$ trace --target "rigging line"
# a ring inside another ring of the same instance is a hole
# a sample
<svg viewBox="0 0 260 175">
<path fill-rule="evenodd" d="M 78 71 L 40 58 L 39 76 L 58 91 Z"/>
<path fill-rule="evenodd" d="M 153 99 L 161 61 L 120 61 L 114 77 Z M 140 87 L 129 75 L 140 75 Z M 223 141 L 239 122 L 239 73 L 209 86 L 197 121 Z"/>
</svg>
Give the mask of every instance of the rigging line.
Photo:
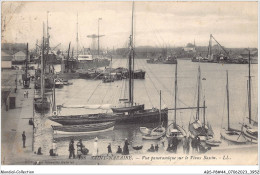
<svg viewBox="0 0 260 175">
<path fill-rule="evenodd" d="M 161 91 L 157 89 L 153 81 L 148 73 L 146 74 L 147 76 L 151 81 L 154 87 L 157 91 L 158 95 L 160 92 Z M 166 104 L 168 104 L 164 101 L 163 97 L 162 99 L 163 103 Z"/>
<path fill-rule="evenodd" d="M 88 99 L 87 102 L 89 102 L 89 101 L 99 86 L 102 82 L 102 80 L 96 87 Z"/>
<path fill-rule="evenodd" d="M 108 86 L 106 92 L 101 101 L 102 105 L 104 101 L 104 99 L 105 99 L 107 95 L 109 90 L 111 90 L 111 81 L 109 84 L 109 88 Z"/>
<path fill-rule="evenodd" d="M 195 106 L 197 94 L 197 88 L 194 88 L 195 93 L 193 94 L 195 94 L 194 97 L 193 102 L 193 106 Z M 190 114 L 190 120 L 192 118 L 192 114 L 193 112 L 191 109 Z M 195 87 L 199 86 L 198 85 L 198 81 L 196 81 L 196 86 Z M 196 119 L 194 117 L 193 115 L 193 119 Z"/>
<path fill-rule="evenodd" d="M 154 105 L 153 105 L 150 97 L 145 84 L 144 81 L 142 81 L 144 85 L 145 89 L 147 95 L 151 106 L 154 107 Z"/>
</svg>

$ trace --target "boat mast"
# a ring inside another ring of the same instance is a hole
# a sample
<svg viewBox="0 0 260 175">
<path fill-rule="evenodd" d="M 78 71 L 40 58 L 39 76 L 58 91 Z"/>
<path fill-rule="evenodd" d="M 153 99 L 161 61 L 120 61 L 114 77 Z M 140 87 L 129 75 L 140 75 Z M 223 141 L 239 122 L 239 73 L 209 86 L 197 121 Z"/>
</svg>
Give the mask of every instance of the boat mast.
<svg viewBox="0 0 260 175">
<path fill-rule="evenodd" d="M 229 107 L 229 91 L 228 78 L 228 71 L 226 71 L 227 79 L 226 89 L 227 93 L 227 105 L 228 119 L 228 132 L 230 129 L 230 120 Z"/>
<path fill-rule="evenodd" d="M 25 69 L 25 81 L 24 86 L 27 87 L 28 81 L 28 76 L 27 78 L 28 70 L 28 58 L 29 54 L 28 51 L 29 53 L 28 48 L 28 44 L 27 42 L 26 56 Z"/>
<path fill-rule="evenodd" d="M 47 11 L 47 34 L 46 47 L 47 51 L 45 52 L 47 52 L 45 62 L 46 60 L 46 64 L 47 66 L 47 61 L 50 61 L 48 60 L 49 48 L 49 37 L 50 39 L 49 32 L 48 18 L 49 11 Z M 50 64 L 49 67 L 48 71 L 50 72 Z"/>
<path fill-rule="evenodd" d="M 200 101 L 200 82 L 201 76 L 200 67 L 199 65 L 198 72 L 198 92 L 197 107 L 197 114 L 196 119 L 199 120 L 199 113 L 200 107 L 199 109 Z"/>
<path fill-rule="evenodd" d="M 205 111 L 206 113 L 205 108 L 205 98 L 204 96 L 203 107 L 203 125 L 205 130 L 205 124 L 206 126 L 205 121 L 206 123 L 205 116 Z"/>
<path fill-rule="evenodd" d="M 160 92 L 160 112 L 159 110 L 160 116 L 160 125 L 161 123 L 161 89 Z"/>
<path fill-rule="evenodd" d="M 79 41 L 78 36 L 78 12 L 77 15 L 77 30 L 76 43 L 76 57 L 78 60 L 78 39 Z"/>
<path fill-rule="evenodd" d="M 249 124 L 251 124 L 251 62 L 250 64 L 251 60 L 250 55 L 250 49 L 249 52 L 249 75 L 248 79 L 249 77 L 248 82 L 248 86 L 249 90 L 248 95 L 248 101 L 249 115 Z"/>
<path fill-rule="evenodd" d="M 174 96 L 175 104 L 174 102 L 175 106 L 174 109 L 175 107 L 174 114 L 174 128 L 176 125 L 176 115 L 177 109 L 176 111 L 177 107 L 177 64 L 176 62 L 175 75 L 175 98 Z"/>
<path fill-rule="evenodd" d="M 43 103 L 44 93 L 44 22 L 43 25 L 43 36 L 42 49 L 41 64 L 41 95 L 42 101 Z"/>
<path fill-rule="evenodd" d="M 132 26 L 131 31 L 130 42 L 130 46 L 129 63 L 129 101 L 131 106 L 133 106 L 133 80 L 134 62 L 134 55 L 133 38 L 133 24 L 134 16 L 133 18 L 134 8 L 134 3 L 133 1 L 132 10 L 132 21 L 131 28 Z"/>
</svg>

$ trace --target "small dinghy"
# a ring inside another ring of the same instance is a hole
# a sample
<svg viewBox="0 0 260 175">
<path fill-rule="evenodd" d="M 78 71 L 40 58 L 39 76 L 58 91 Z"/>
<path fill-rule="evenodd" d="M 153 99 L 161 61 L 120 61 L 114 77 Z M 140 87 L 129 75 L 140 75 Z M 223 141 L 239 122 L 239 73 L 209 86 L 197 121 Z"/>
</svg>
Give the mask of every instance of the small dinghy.
<svg viewBox="0 0 260 175">
<path fill-rule="evenodd" d="M 152 129 L 150 129 L 146 127 L 140 127 L 140 131 L 141 133 L 146 135 L 151 133 Z"/>
<path fill-rule="evenodd" d="M 139 146 L 133 146 L 131 147 L 135 150 L 140 150 L 144 147 L 141 145 Z"/>
<path fill-rule="evenodd" d="M 150 140 L 155 140 L 159 139 L 165 135 L 166 134 L 166 130 L 165 127 L 161 126 L 159 126 L 155 128 L 150 132 L 152 133 L 145 135 L 142 136 L 143 139 Z"/>
</svg>

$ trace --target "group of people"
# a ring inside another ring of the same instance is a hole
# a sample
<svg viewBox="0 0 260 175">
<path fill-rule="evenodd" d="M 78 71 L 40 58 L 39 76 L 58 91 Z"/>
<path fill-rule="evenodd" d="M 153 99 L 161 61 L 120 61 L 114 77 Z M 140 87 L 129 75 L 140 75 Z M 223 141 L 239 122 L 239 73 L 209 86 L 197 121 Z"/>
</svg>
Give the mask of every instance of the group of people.
<svg viewBox="0 0 260 175">
<path fill-rule="evenodd" d="M 174 134 L 172 139 L 169 141 L 168 140 L 168 144 L 167 151 L 170 152 L 177 153 L 177 149 L 178 147 L 179 141 L 176 134 Z"/>
<path fill-rule="evenodd" d="M 158 144 L 155 145 L 155 148 L 153 144 L 151 144 L 151 147 L 146 151 L 151 152 L 158 152 L 159 148 Z"/>
<path fill-rule="evenodd" d="M 28 98 L 29 93 L 28 90 L 26 91 L 24 91 L 24 98 Z"/>
<path fill-rule="evenodd" d="M 82 142 L 82 139 L 79 139 L 79 142 L 76 144 L 77 148 L 77 158 L 81 159 L 82 157 L 82 155 L 87 155 L 89 152 L 90 151 L 86 148 L 85 147 Z M 129 155 L 129 150 L 128 146 L 130 145 L 126 137 L 124 144 L 123 151 L 122 149 L 119 145 L 116 152 L 118 154 L 126 155 Z M 76 158 L 74 145 L 74 141 L 72 138 L 69 144 L 69 159 L 72 158 Z M 94 140 L 92 156 L 98 156 L 99 154 L 98 142 L 98 138 L 96 137 Z M 110 142 L 109 145 L 107 147 L 107 155 L 113 155 L 112 147 Z"/>
</svg>

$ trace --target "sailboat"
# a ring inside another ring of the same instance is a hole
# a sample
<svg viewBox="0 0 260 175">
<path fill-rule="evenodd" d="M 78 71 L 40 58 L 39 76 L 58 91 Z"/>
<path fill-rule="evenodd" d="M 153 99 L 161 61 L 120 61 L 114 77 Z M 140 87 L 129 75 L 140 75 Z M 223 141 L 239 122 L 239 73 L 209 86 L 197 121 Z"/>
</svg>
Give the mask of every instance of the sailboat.
<svg viewBox="0 0 260 175">
<path fill-rule="evenodd" d="M 252 120 L 251 101 L 251 66 L 250 49 L 249 51 L 249 68 L 248 85 L 248 109 L 249 115 L 248 120 L 249 118 L 248 124 L 243 123 L 242 127 L 243 133 L 246 139 L 250 142 L 254 143 L 258 143 L 258 126 L 257 128 L 258 122 Z"/>
<path fill-rule="evenodd" d="M 134 97 L 133 99 L 134 93 L 134 65 L 134 59 L 135 55 L 134 50 L 134 38 L 133 34 L 134 34 L 133 28 L 134 16 L 133 18 L 134 10 L 134 5 L 133 3 L 132 10 L 132 25 L 131 34 L 129 38 L 130 40 L 130 49 L 128 57 L 128 66 L 129 74 L 128 72 L 129 78 L 129 91 L 128 96 L 129 94 L 129 99 L 123 99 L 124 105 L 125 106 L 111 108 L 114 113 L 126 113 L 127 116 L 135 123 L 146 122 L 158 122 L 160 117 L 160 111 L 157 109 L 151 109 L 145 110 L 144 108 L 144 104 L 138 104 L 134 103 Z M 167 120 L 168 109 L 165 109 L 161 111 L 161 120 L 163 121 Z M 122 102 L 122 99 L 118 100 Z"/>
<path fill-rule="evenodd" d="M 229 106 L 229 94 L 228 77 L 228 71 L 226 72 L 227 78 L 226 90 L 227 92 L 227 118 L 228 116 L 227 124 L 227 128 L 222 128 L 221 133 L 220 133 L 223 138 L 229 141 L 237 143 L 243 143 L 247 142 L 247 141 L 242 133 L 242 131 L 240 130 L 234 129 L 230 127 L 230 123 Z"/>
<path fill-rule="evenodd" d="M 207 124 L 206 125 L 205 110 L 205 100 L 204 98 L 203 119 L 203 123 L 201 123 L 200 118 L 200 106 L 199 108 L 200 102 L 200 98 L 201 74 L 200 67 L 199 65 L 198 72 L 198 92 L 197 107 L 197 111 L 195 120 L 191 123 L 189 123 L 189 130 L 191 134 L 192 138 L 193 137 L 199 136 L 201 141 L 206 140 L 213 138 L 214 133 L 213 132 L 211 125 L 207 122 Z"/>
<path fill-rule="evenodd" d="M 170 126 L 169 124 L 166 130 L 166 138 L 167 136 L 168 140 L 171 140 L 175 135 L 179 140 L 181 139 L 185 136 L 187 136 L 187 134 L 183 127 L 182 128 L 179 124 L 178 126 L 176 119 L 177 119 L 177 110 L 176 112 L 177 106 L 177 64 L 176 62 L 175 75 L 175 95 L 174 99 L 175 105 L 174 116 L 174 120 L 172 124 L 171 122 Z"/>
<path fill-rule="evenodd" d="M 45 70 L 44 72 L 45 68 L 45 62 L 44 57 L 45 57 L 44 53 L 46 45 L 45 46 L 44 34 L 43 37 L 42 49 L 41 62 L 41 84 L 40 82 L 41 86 L 41 93 L 40 97 L 36 97 L 34 98 L 34 102 L 35 110 L 40 112 L 49 110 L 50 108 L 50 103 L 48 101 L 46 96 L 45 95 Z M 46 47 L 49 47 L 49 43 L 48 46 Z M 47 41 L 48 43 L 48 40 Z M 47 53 L 48 55 L 48 52 Z"/>
<path fill-rule="evenodd" d="M 165 135 L 166 131 L 165 127 L 163 127 L 161 120 L 161 90 L 160 93 L 160 119 L 159 126 L 158 126 L 150 131 L 149 133 L 142 136 L 143 139 L 150 140 L 154 140 L 159 139 Z M 141 127 L 140 130 L 144 129 L 144 127 Z M 147 130 L 149 130 L 148 128 Z"/>
</svg>

